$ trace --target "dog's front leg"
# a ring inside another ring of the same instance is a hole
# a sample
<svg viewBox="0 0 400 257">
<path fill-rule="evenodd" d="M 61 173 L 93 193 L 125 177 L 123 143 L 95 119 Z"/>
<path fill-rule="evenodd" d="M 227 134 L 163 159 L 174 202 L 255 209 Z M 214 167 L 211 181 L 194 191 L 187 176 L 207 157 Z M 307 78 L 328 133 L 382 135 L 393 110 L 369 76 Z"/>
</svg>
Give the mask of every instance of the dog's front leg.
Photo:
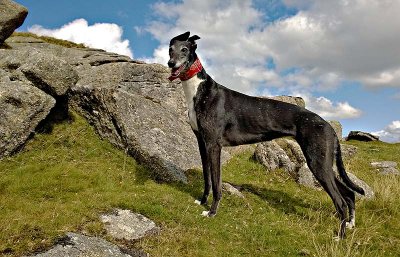
<svg viewBox="0 0 400 257">
<path fill-rule="evenodd" d="M 209 162 L 210 166 L 211 180 L 212 184 L 213 196 L 213 201 L 209 212 L 203 214 L 207 214 L 207 216 L 211 217 L 216 215 L 219 203 L 221 199 L 222 195 L 222 187 L 221 170 L 220 163 L 221 147 L 217 144 L 208 144 L 206 150 L 207 148 L 207 158 Z"/>
<path fill-rule="evenodd" d="M 204 183 L 204 192 L 202 197 L 200 200 L 196 200 L 195 202 L 202 205 L 206 205 L 210 191 L 211 187 L 211 186 L 210 165 L 208 160 L 207 159 L 207 153 L 205 143 L 203 139 L 199 133 L 195 131 L 194 131 L 198 142 L 199 150 L 201 157 L 203 173 Z"/>
</svg>

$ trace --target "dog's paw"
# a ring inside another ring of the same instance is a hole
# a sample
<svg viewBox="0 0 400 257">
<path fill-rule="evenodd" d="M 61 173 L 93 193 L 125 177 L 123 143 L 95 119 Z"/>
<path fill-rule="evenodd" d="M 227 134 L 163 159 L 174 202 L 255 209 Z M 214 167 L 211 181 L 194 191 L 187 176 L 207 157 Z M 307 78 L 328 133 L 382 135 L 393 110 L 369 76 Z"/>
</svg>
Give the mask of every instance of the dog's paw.
<svg viewBox="0 0 400 257">
<path fill-rule="evenodd" d="M 355 226 L 354 222 L 346 222 L 346 228 L 351 229 L 355 228 Z"/>
<path fill-rule="evenodd" d="M 194 203 L 198 205 L 201 205 L 201 202 L 199 200 L 195 200 Z"/>
<path fill-rule="evenodd" d="M 211 212 L 208 211 L 203 211 L 201 215 L 205 217 L 209 217 L 209 213 Z"/>
<path fill-rule="evenodd" d="M 207 211 L 203 211 L 201 215 L 205 217 L 213 217 L 217 214 L 215 212 Z"/>
</svg>

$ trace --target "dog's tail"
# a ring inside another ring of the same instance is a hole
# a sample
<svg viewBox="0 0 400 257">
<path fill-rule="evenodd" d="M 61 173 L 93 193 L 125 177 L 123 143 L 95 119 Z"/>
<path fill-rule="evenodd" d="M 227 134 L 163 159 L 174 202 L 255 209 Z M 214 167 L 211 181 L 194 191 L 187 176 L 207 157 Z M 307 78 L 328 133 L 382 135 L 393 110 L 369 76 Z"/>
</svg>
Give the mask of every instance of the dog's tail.
<svg viewBox="0 0 400 257">
<path fill-rule="evenodd" d="M 364 189 L 360 187 L 353 182 L 351 181 L 346 172 L 345 169 L 342 158 L 341 147 L 338 139 L 337 138 L 336 147 L 336 165 L 340 176 L 343 180 L 344 183 L 351 189 L 362 195 L 365 195 L 365 193 Z"/>
</svg>

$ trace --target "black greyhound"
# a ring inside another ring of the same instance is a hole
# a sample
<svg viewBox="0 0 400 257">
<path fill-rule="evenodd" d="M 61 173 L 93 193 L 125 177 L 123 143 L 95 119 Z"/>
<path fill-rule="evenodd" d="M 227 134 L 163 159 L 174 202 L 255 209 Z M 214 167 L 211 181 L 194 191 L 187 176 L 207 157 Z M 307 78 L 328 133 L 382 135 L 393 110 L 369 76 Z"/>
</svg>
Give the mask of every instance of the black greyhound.
<svg viewBox="0 0 400 257">
<path fill-rule="evenodd" d="M 249 96 L 229 89 L 217 83 L 206 73 L 199 60 L 195 51 L 197 46 L 195 41 L 201 38 L 196 35 L 190 37 L 189 31 L 171 39 L 169 49 L 170 59 L 167 64 L 171 69 L 171 81 L 177 78 L 181 79 L 189 110 L 189 118 L 190 124 L 197 138 L 202 161 L 204 180 L 204 193 L 199 203 L 205 205 L 212 185 L 213 200 L 210 210 L 204 214 L 210 217 L 216 215 L 219 202 L 222 196 L 221 187 L 222 182 L 221 177 L 220 161 L 221 147 L 226 146 L 232 146 L 270 140 L 285 136 L 293 136 L 301 147 L 310 169 L 319 182 L 332 199 L 340 219 L 339 238 L 344 238 L 346 225 L 351 228 L 355 225 L 355 191 L 364 195 L 364 190 L 352 182 L 346 173 L 342 159 L 339 141 L 336 134 L 331 125 L 316 114 L 298 106 L 275 100 Z M 335 159 L 341 180 L 336 177 L 332 167 Z M 349 222 L 347 222 L 347 215 L 346 208 L 349 212 Z"/>
</svg>

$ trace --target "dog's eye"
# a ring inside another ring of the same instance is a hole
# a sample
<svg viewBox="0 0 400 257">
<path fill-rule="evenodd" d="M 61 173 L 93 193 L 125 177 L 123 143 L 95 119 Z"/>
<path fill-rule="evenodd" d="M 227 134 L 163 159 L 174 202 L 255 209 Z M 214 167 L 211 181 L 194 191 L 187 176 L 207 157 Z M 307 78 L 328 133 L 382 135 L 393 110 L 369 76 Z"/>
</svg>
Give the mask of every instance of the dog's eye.
<svg viewBox="0 0 400 257">
<path fill-rule="evenodd" d="M 181 51 L 184 53 L 188 52 L 188 48 L 184 47 L 184 49 L 183 47 Z"/>
</svg>

